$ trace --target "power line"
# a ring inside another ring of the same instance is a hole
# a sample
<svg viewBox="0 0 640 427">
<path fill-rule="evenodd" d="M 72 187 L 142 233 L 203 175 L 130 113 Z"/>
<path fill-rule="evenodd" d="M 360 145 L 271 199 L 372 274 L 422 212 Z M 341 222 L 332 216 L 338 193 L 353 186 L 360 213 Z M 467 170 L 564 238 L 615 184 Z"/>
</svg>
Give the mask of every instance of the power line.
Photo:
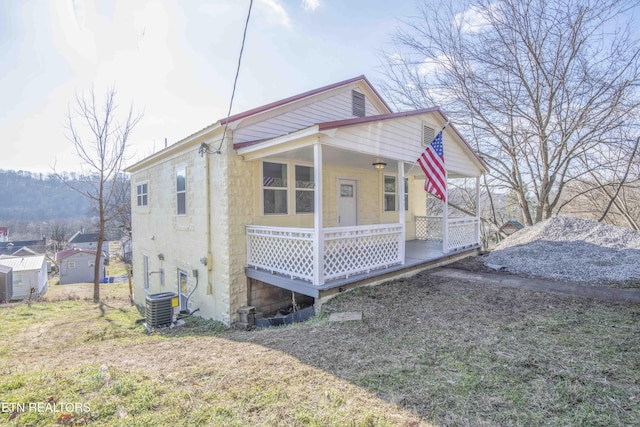
<svg viewBox="0 0 640 427">
<path fill-rule="evenodd" d="M 224 143 L 225 138 L 229 119 L 232 108 L 234 98 L 240 69 L 243 52 L 244 49 L 247 32 L 253 1 L 254 0 L 250 0 L 250 3 L 246 19 L 245 25 L 240 52 L 239 54 L 237 68 L 235 76 L 229 107 L 226 121 L 225 122 L 225 127 L 223 132 L 222 139 L 218 148 L 215 152 L 220 155 L 221 149 Z"/>
</svg>

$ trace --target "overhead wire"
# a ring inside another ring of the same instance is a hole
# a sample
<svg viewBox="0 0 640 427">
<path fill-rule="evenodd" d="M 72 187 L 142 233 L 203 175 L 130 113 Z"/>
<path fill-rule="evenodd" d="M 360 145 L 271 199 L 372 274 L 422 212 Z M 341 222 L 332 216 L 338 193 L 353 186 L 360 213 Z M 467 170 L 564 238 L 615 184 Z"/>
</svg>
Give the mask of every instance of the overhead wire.
<svg viewBox="0 0 640 427">
<path fill-rule="evenodd" d="M 227 130 L 229 118 L 230 117 L 237 84 L 245 44 L 248 26 L 250 18 L 253 2 L 253 0 L 250 0 L 250 2 L 245 24 L 241 46 L 239 55 L 238 60 L 236 72 L 234 80 L 230 102 L 227 117 L 225 122 L 225 126 L 220 144 L 215 153 L 220 155 L 222 146 L 223 146 Z"/>
</svg>

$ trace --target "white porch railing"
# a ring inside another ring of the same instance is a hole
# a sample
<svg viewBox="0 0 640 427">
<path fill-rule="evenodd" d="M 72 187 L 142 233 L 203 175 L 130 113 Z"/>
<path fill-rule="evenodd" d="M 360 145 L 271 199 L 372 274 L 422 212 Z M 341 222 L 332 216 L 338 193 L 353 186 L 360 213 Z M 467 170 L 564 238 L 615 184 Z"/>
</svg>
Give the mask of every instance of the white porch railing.
<svg viewBox="0 0 640 427">
<path fill-rule="evenodd" d="M 321 267 L 324 271 L 319 275 L 327 281 L 362 273 L 402 263 L 400 246 L 403 227 L 399 224 L 383 224 L 363 226 L 327 228 L 322 230 L 324 242 L 324 262 Z M 247 226 L 247 266 L 258 268 L 313 282 L 314 265 L 313 254 L 313 229 L 257 226 Z"/>
<path fill-rule="evenodd" d="M 467 247 L 477 245 L 479 242 L 479 219 L 475 217 L 467 217 L 463 218 L 453 218 L 448 220 L 448 252 L 453 251 Z"/>
<path fill-rule="evenodd" d="M 432 241 L 430 240 L 441 241 L 442 239 L 442 233 L 443 229 L 442 224 L 442 217 L 415 216 L 416 238 L 418 240 L 425 240 Z"/>
<path fill-rule="evenodd" d="M 323 230 L 324 238 L 324 275 L 325 281 L 361 273 L 368 273 L 369 271 L 402 263 L 400 250 L 402 226 L 398 224 L 381 224 L 364 226 L 327 228 Z"/>
<path fill-rule="evenodd" d="M 313 229 L 257 226 L 246 226 L 247 255 L 247 265 L 259 268 L 305 280 L 312 281 L 314 265 L 313 260 Z"/>
<path fill-rule="evenodd" d="M 479 219 L 475 217 L 467 217 L 463 218 L 452 218 L 448 220 L 448 252 L 458 250 L 466 247 L 473 246 L 479 243 Z M 442 241 L 443 232 L 442 217 L 437 217 L 415 216 L 416 236 L 416 240 L 429 240 Z"/>
</svg>

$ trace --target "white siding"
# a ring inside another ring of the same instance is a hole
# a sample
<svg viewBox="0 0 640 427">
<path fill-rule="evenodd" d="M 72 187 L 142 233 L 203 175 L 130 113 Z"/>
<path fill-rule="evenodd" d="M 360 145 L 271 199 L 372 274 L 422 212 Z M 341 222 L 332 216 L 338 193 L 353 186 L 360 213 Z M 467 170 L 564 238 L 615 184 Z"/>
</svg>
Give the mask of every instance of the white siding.
<svg viewBox="0 0 640 427">
<path fill-rule="evenodd" d="M 275 137 L 308 127 L 318 123 L 354 118 L 352 108 L 352 97 L 351 93 L 353 86 L 344 87 L 341 92 L 327 98 L 317 100 L 306 105 L 298 106 L 294 109 L 287 108 L 280 114 L 255 122 L 242 123 L 234 132 L 234 142 L 237 143 Z M 365 94 L 365 111 L 367 116 L 380 114 Z"/>
<path fill-rule="evenodd" d="M 322 136 L 322 143 L 385 158 L 399 160 L 414 163 L 424 148 L 421 144 L 422 132 L 422 124 L 425 123 L 438 131 L 442 126 L 432 121 L 427 114 L 412 116 L 338 128 L 333 138 Z M 480 174 L 480 170 L 472 156 L 454 132 L 447 128 L 443 136 L 446 169 L 450 172 L 468 176 L 476 176 Z"/>
</svg>

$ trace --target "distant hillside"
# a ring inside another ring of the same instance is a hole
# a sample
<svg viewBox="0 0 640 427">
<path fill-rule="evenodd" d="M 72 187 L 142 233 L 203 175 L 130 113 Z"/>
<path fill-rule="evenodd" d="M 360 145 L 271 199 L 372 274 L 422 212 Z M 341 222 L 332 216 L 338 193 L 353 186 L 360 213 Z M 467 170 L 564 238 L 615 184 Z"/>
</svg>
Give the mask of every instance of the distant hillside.
<svg viewBox="0 0 640 427">
<path fill-rule="evenodd" d="M 0 170 L 0 221 L 12 220 L 45 221 L 56 219 L 86 217 L 93 216 L 88 198 L 71 189 L 57 178 L 54 174 L 45 174 L 22 171 Z M 80 185 L 73 174 L 66 174 L 75 183 Z"/>
</svg>

